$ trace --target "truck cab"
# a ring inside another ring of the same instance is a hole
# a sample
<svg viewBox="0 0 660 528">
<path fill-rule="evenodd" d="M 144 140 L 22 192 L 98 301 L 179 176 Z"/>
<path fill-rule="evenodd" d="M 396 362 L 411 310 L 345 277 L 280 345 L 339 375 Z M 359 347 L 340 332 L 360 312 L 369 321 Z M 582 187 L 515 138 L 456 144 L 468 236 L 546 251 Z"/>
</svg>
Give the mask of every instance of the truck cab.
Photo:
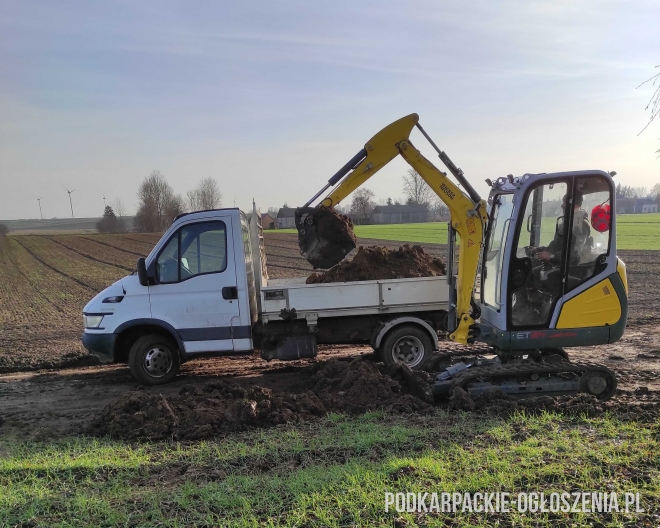
<svg viewBox="0 0 660 528">
<path fill-rule="evenodd" d="M 143 359 L 152 375 L 168 377 L 169 372 L 174 372 L 183 357 L 210 352 L 243 353 L 253 350 L 252 325 L 257 321 L 256 292 L 247 217 L 239 209 L 220 209 L 179 216 L 145 259 L 146 284 L 141 284 L 138 272 L 124 277 L 92 299 L 84 308 L 85 331 L 82 344 L 106 362 L 127 360 L 128 349 L 146 335 L 151 336 L 152 348 L 146 351 Z"/>
</svg>

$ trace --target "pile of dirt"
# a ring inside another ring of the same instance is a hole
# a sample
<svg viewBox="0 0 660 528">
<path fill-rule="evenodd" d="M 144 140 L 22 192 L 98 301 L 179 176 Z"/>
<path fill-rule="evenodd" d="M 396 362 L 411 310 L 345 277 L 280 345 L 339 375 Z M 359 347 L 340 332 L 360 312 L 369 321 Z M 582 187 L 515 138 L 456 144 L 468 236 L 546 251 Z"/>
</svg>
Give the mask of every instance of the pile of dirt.
<svg viewBox="0 0 660 528">
<path fill-rule="evenodd" d="M 357 414 L 376 409 L 405 413 L 429 410 L 431 405 L 413 394 L 424 396 L 424 374 L 414 374 L 404 366 L 389 371 L 382 365 L 358 357 L 350 361 L 335 359 L 319 365 L 319 369 L 309 380 L 309 386 L 298 393 L 278 392 L 256 386 L 246 388 L 227 381 L 213 381 L 199 387 L 188 385 L 181 388 L 178 395 L 170 397 L 144 391 L 127 392 L 105 408 L 89 428 L 88 434 L 125 439 L 158 439 L 195 440 L 210 438 L 234 431 L 313 419 L 333 411 Z"/>
<path fill-rule="evenodd" d="M 317 242 L 311 250 L 307 252 L 307 259 L 314 268 L 328 268 L 336 264 L 357 246 L 357 240 L 353 231 L 353 223 L 349 217 L 340 213 L 329 207 L 321 206 L 311 214 L 312 226 Z"/>
<path fill-rule="evenodd" d="M 344 261 L 323 273 L 314 273 L 307 278 L 306 283 L 326 283 L 392 279 L 425 277 L 445 275 L 447 270 L 443 261 L 426 253 L 422 247 L 418 245 L 411 246 L 407 244 L 395 250 L 379 246 L 360 247 L 356 255 L 349 261 Z"/>
</svg>

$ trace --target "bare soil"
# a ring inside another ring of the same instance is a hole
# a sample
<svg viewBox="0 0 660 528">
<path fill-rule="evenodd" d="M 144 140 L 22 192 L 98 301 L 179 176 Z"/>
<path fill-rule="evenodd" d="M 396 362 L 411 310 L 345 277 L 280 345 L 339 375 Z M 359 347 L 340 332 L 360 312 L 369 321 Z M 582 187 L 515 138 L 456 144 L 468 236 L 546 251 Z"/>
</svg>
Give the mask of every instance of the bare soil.
<svg viewBox="0 0 660 528">
<path fill-rule="evenodd" d="M 100 365 L 80 347 L 80 315 L 82 307 L 95 292 L 87 286 L 95 283 L 97 270 L 120 278 L 136 253 L 146 254 L 158 236 L 126 235 L 35 237 L 21 245 L 8 236 L 0 242 L 0 264 L 4 275 L 0 285 L 0 373 L 0 426 L 0 434 L 20 437 L 49 438 L 80 433 L 109 434 L 125 438 L 188 438 L 216 436 L 231 430 L 289 421 L 314 419 L 321 413 L 336 411 L 351 413 L 381 407 L 394 412 L 427 412 L 429 405 L 423 392 L 400 371 L 392 377 L 375 360 L 370 347 L 320 346 L 318 359 L 289 362 L 266 362 L 256 355 L 198 360 L 185 363 L 176 381 L 166 386 L 145 388 L 133 381 L 124 365 Z M 660 310 L 660 251 L 619 251 L 627 265 L 629 284 L 629 324 L 623 339 L 614 345 L 575 348 L 569 350 L 572 360 L 602 363 L 615 371 L 620 383 L 614 398 L 604 404 L 584 396 L 528 402 L 513 400 L 494 393 L 471 402 L 457 394 L 442 406 L 503 415 L 522 408 L 532 411 L 540 409 L 597 414 L 606 410 L 623 417 L 657 420 L 660 400 L 660 325 L 656 324 Z M 296 234 L 265 233 L 270 277 L 279 278 L 307 276 L 314 270 L 299 253 Z M 444 340 L 441 351 L 463 351 L 469 356 L 483 351 L 477 347 L 463 347 Z M 436 258 L 446 255 L 445 245 L 421 244 L 426 254 Z M 379 245 L 395 251 L 403 243 L 362 240 L 361 245 Z M 74 259 L 83 260 L 85 266 L 73 266 Z M 26 248 L 42 259 L 37 260 Z"/>
<path fill-rule="evenodd" d="M 245 428 L 269 426 L 284 421 L 308 420 L 330 411 L 353 413 L 380 408 L 403 413 L 429 412 L 429 404 L 401 372 L 388 375 L 369 347 L 322 346 L 317 359 L 288 362 L 265 362 L 257 355 L 197 360 L 184 364 L 181 373 L 173 383 L 158 387 L 143 387 L 133 381 L 126 366 L 118 365 L 84 367 L 43 372 L 23 372 L 0 376 L 0 435 L 47 438 L 84 433 L 113 435 L 121 438 L 150 439 L 163 438 L 206 438 Z M 620 342 L 612 345 L 571 349 L 570 354 L 573 360 L 602 363 L 615 371 L 619 380 L 618 390 L 613 399 L 604 403 L 584 395 L 554 399 L 514 400 L 495 393 L 468 403 L 456 400 L 437 402 L 442 407 L 501 415 L 507 415 L 520 409 L 534 412 L 547 409 L 570 414 L 583 413 L 594 415 L 609 411 L 623 418 L 656 421 L 660 415 L 660 327 L 646 325 L 629 330 Z M 442 341 L 441 352 L 464 350 L 467 356 L 483 351 Z"/>
<path fill-rule="evenodd" d="M 349 282 L 355 281 L 409 278 L 437 276 L 446 274 L 445 264 L 441 259 L 427 254 L 421 246 L 406 244 L 399 248 L 392 250 L 384 246 L 378 246 L 360 247 L 356 255 L 351 260 L 345 260 L 323 273 L 314 273 L 306 279 L 307 284 L 318 283 Z"/>
</svg>

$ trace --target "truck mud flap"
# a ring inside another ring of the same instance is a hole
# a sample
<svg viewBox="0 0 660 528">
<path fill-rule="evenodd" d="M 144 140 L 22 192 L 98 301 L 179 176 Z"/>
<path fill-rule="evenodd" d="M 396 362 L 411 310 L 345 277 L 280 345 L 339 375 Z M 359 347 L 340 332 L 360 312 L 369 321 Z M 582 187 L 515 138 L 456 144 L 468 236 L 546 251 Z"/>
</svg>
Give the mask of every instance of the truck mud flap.
<svg viewBox="0 0 660 528">
<path fill-rule="evenodd" d="M 312 358 L 317 356 L 317 342 L 315 334 L 299 336 L 279 336 L 273 339 L 265 339 L 262 344 L 261 357 L 266 360 L 278 359 L 281 360 L 294 360 L 304 358 Z"/>
</svg>

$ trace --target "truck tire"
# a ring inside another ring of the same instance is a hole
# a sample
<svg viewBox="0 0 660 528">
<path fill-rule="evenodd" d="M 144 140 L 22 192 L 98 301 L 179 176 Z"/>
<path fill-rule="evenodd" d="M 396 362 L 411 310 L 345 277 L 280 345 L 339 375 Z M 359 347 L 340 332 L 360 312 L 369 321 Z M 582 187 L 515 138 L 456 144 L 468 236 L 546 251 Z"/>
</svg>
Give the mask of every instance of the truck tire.
<svg viewBox="0 0 660 528">
<path fill-rule="evenodd" d="M 179 370 L 180 360 L 177 346 L 171 338 L 158 334 L 149 334 L 141 337 L 132 345 L 129 355 L 129 365 L 130 373 L 136 381 L 145 385 L 156 385 L 168 383 L 173 380 Z"/>
<path fill-rule="evenodd" d="M 426 365 L 432 356 L 434 348 L 431 338 L 426 330 L 416 325 L 400 325 L 391 330 L 382 341 L 379 351 L 381 358 L 386 365 L 391 366 L 402 363 L 414 370 L 423 370 Z"/>
</svg>

